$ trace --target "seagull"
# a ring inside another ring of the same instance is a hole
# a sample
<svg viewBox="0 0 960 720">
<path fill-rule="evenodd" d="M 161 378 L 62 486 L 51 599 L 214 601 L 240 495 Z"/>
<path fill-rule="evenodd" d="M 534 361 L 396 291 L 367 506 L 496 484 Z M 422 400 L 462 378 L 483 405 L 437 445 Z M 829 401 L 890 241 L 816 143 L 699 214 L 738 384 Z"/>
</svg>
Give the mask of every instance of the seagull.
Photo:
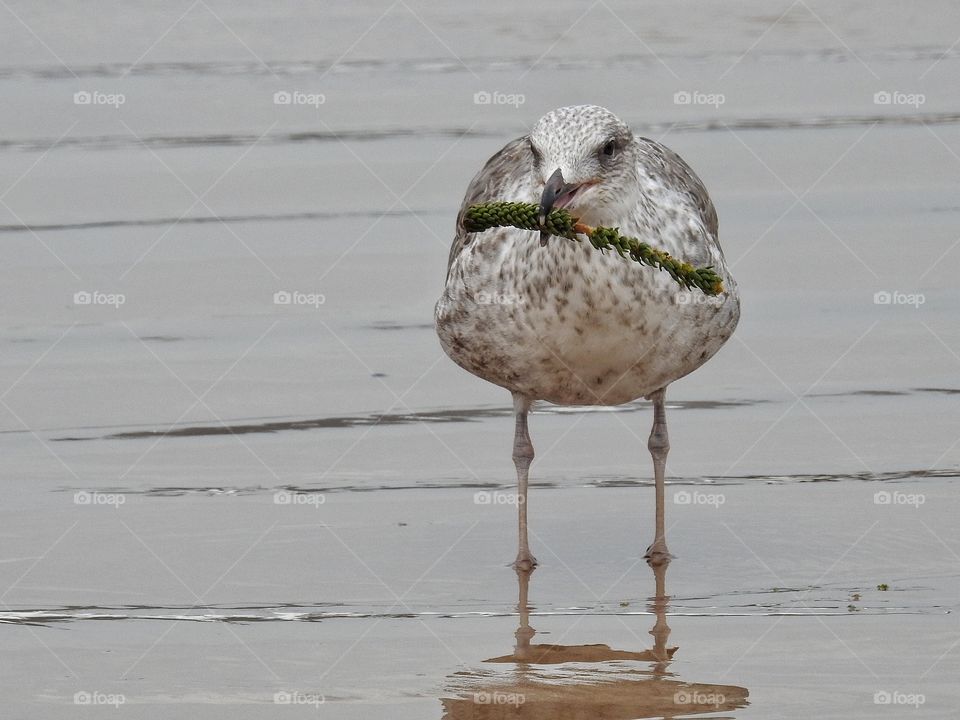
<svg viewBox="0 0 960 720">
<path fill-rule="evenodd" d="M 534 452 L 528 429 L 528 415 L 536 400 L 566 406 L 614 406 L 644 398 L 653 402 L 653 422 L 647 445 L 653 461 L 656 498 L 655 537 L 644 556 L 653 567 L 670 562 L 664 530 L 664 474 L 669 445 L 665 403 L 667 386 L 706 363 L 732 335 L 739 320 L 739 295 L 719 244 L 717 213 L 702 181 L 679 155 L 656 141 L 634 135 L 628 125 L 607 109 L 592 104 L 559 108 L 541 117 L 528 135 L 512 140 L 488 160 L 469 185 L 459 213 L 443 292 L 435 308 L 435 325 L 443 350 L 460 367 L 511 392 L 515 422 L 513 457 L 517 473 L 519 538 L 515 570 L 532 571 L 538 563 L 530 551 L 527 534 L 528 478 Z M 502 200 L 538 203 L 541 227 L 551 210 L 561 208 L 588 225 L 613 227 L 697 267 L 712 266 L 723 281 L 724 292 L 714 298 L 680 286 L 666 273 L 588 244 L 535 231 L 501 227 L 473 234 L 464 229 L 464 215 L 469 205 Z"/>
</svg>

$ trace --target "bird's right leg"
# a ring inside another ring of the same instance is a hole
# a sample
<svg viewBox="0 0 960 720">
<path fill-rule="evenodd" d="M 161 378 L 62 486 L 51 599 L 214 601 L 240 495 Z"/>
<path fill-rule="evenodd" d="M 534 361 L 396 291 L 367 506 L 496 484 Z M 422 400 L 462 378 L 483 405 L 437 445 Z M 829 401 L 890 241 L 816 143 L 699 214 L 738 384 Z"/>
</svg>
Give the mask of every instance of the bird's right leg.
<svg viewBox="0 0 960 720">
<path fill-rule="evenodd" d="M 518 482 L 517 498 L 519 531 L 518 546 L 518 554 L 514 565 L 516 569 L 529 572 L 537 565 L 537 560 L 529 551 L 527 524 L 527 505 L 529 468 L 534 457 L 534 449 L 529 436 L 527 419 L 532 402 L 530 398 L 515 392 L 513 397 L 515 420 L 515 434 L 513 452 L 513 459 L 516 467 Z"/>
<path fill-rule="evenodd" d="M 648 448 L 652 456 L 654 468 L 656 504 L 655 519 L 655 539 L 646 552 L 645 557 L 651 566 L 664 565 L 670 562 L 671 556 L 667 548 L 665 534 L 665 470 L 667 455 L 670 448 L 666 419 L 665 400 L 665 388 L 661 388 L 647 397 L 654 402 L 654 420 L 648 442 Z"/>
</svg>

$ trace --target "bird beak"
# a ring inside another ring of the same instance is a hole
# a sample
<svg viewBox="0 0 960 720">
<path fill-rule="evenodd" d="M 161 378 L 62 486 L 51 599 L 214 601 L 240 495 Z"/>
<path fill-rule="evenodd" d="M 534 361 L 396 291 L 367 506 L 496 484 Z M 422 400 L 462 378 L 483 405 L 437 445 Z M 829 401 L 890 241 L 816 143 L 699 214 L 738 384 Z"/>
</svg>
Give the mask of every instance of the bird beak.
<svg viewBox="0 0 960 720">
<path fill-rule="evenodd" d="M 560 200 L 562 206 L 564 198 L 570 195 L 581 186 L 577 184 L 566 183 L 563 177 L 561 169 L 557 168 L 547 181 L 542 194 L 539 206 L 539 225 L 543 227 L 549 214 Z M 550 235 L 541 228 L 540 241 L 541 246 L 545 246 Z"/>
</svg>

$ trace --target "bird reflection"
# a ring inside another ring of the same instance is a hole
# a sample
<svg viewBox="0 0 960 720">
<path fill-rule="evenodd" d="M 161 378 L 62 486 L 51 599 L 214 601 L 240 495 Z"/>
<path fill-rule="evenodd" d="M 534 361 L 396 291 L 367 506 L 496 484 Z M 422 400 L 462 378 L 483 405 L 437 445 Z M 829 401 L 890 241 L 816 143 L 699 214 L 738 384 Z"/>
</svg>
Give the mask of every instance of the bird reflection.
<svg viewBox="0 0 960 720">
<path fill-rule="evenodd" d="M 617 650 L 603 644 L 575 645 L 533 644 L 536 631 L 530 624 L 529 588 L 532 571 L 517 568 L 519 624 L 513 653 L 484 661 L 485 668 L 455 673 L 448 688 L 451 697 L 442 699 L 444 720 L 505 720 L 510 718 L 565 720 L 624 720 L 641 717 L 675 718 L 707 713 L 729 712 L 747 705 L 748 689 L 736 686 L 685 682 L 669 669 L 677 648 L 668 646 L 671 629 L 666 621 L 670 597 L 666 593 L 666 575 L 668 564 L 651 565 L 656 589 L 647 606 L 656 619 L 650 631 L 653 638 L 652 648 L 637 651 Z"/>
</svg>

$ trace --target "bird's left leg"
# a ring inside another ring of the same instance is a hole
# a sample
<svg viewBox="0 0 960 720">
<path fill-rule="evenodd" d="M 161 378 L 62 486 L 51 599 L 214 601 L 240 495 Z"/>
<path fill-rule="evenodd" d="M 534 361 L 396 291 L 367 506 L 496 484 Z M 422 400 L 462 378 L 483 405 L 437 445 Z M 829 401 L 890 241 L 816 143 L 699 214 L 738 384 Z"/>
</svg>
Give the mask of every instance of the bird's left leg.
<svg viewBox="0 0 960 720">
<path fill-rule="evenodd" d="M 654 404 L 654 421 L 648 441 L 648 448 L 652 456 L 654 468 L 656 500 L 655 539 L 646 552 L 645 557 L 651 566 L 662 565 L 669 563 L 671 556 L 667 548 L 665 534 L 665 468 L 667 455 L 670 448 L 665 413 L 665 387 L 656 391 L 648 397 Z"/>
<path fill-rule="evenodd" d="M 531 399 L 518 393 L 513 393 L 515 420 L 515 434 L 513 452 L 513 458 L 516 468 L 518 480 L 517 502 L 518 508 L 518 553 L 514 566 L 517 570 L 530 572 L 537 564 L 537 560 L 529 550 L 527 526 L 527 502 L 529 469 L 534 456 L 534 449 L 529 436 L 527 418 L 532 403 Z"/>
</svg>

